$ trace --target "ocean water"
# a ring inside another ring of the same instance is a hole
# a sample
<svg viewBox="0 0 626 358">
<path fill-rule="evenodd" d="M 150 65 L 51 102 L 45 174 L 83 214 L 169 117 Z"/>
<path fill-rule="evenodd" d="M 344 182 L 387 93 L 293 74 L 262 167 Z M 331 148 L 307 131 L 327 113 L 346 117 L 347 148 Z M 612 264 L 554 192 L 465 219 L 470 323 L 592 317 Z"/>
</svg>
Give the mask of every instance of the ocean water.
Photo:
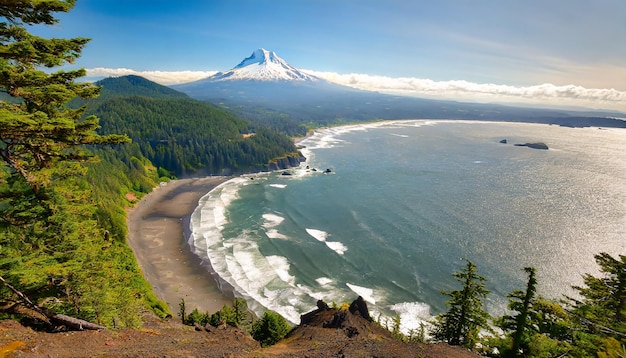
<svg viewBox="0 0 626 358">
<path fill-rule="evenodd" d="M 457 121 L 406 120 L 323 129 L 301 142 L 307 161 L 286 176 L 279 172 L 243 176 L 226 182 L 203 197 L 192 216 L 190 247 L 211 269 L 222 288 L 245 298 L 254 311 L 275 310 L 296 325 L 301 314 L 313 310 L 318 299 L 339 304 L 351 301 L 360 295 L 367 301 L 374 316 L 390 317 L 400 315 L 405 332 L 445 310 L 446 297 L 439 292 L 460 288 L 451 274 L 461 268 L 466 258 L 476 264 L 490 291 L 486 309 L 495 316 L 504 313 L 507 292 L 525 287 L 524 266 L 537 268 L 539 295 L 556 298 L 574 293 L 570 286 L 580 284 L 583 273 L 598 273 L 593 255 L 604 251 L 614 255 L 626 254 L 626 129 L 574 128 L 535 124 Z M 543 141 L 551 148 L 543 151 L 512 144 Z"/>
</svg>

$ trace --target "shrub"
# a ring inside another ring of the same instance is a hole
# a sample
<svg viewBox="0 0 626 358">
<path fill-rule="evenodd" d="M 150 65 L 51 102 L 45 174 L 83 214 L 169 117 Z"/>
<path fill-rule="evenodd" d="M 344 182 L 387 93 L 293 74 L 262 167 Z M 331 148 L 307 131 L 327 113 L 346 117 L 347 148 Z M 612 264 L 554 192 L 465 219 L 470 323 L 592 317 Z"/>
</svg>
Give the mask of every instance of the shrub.
<svg viewBox="0 0 626 358">
<path fill-rule="evenodd" d="M 266 311 L 261 319 L 253 323 L 251 334 L 254 339 L 260 342 L 263 347 L 267 347 L 276 343 L 286 335 L 291 329 L 291 327 L 285 319 L 277 313 L 272 311 Z"/>
</svg>

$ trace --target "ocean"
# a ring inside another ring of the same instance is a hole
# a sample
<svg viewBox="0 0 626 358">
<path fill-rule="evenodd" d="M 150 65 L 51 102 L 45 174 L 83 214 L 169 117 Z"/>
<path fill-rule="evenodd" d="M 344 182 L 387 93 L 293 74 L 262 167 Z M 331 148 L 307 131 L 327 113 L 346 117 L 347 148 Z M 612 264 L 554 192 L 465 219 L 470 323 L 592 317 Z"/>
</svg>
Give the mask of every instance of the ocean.
<svg viewBox="0 0 626 358">
<path fill-rule="evenodd" d="M 575 294 L 570 286 L 581 284 L 584 273 L 598 274 L 593 255 L 603 251 L 615 256 L 626 253 L 626 129 L 572 128 L 539 124 L 469 121 L 402 120 L 320 129 L 300 143 L 308 161 L 288 171 L 291 175 L 275 172 L 241 176 L 220 185 L 201 199 L 191 219 L 190 247 L 212 271 L 221 288 L 247 300 L 249 307 L 260 315 L 264 310 L 274 310 L 296 325 L 301 314 L 313 310 L 318 299 L 341 305 L 362 295 L 375 318 L 400 316 L 405 333 L 445 310 L 447 297 L 440 292 L 461 288 L 451 275 L 465 265 L 464 259 L 474 262 L 491 292 L 485 306 L 492 315 L 504 314 L 509 292 L 526 287 L 525 266 L 537 268 L 538 294 L 552 299 Z M 545 142 L 551 149 L 543 150 L 513 145 L 530 142 Z"/>
</svg>

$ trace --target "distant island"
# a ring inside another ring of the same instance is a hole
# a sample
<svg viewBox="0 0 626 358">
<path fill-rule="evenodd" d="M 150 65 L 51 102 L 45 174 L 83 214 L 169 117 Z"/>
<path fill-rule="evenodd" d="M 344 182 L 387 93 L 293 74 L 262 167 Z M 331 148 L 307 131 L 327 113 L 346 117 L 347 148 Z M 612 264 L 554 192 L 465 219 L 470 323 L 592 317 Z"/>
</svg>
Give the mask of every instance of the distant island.
<svg viewBox="0 0 626 358">
<path fill-rule="evenodd" d="M 536 143 L 532 143 L 516 144 L 513 145 L 517 146 L 523 146 L 535 149 L 548 150 L 549 148 L 545 143 L 541 142 L 537 142 Z"/>
</svg>

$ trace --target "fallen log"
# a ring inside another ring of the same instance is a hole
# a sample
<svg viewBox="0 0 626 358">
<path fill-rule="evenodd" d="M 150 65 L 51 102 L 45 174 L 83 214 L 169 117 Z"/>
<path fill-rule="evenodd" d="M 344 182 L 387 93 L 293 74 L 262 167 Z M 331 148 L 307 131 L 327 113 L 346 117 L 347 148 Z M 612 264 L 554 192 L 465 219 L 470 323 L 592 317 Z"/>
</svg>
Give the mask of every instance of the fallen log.
<svg viewBox="0 0 626 358">
<path fill-rule="evenodd" d="M 57 314 L 51 317 L 50 316 L 51 321 L 57 324 L 66 326 L 69 329 L 78 330 L 82 331 L 83 330 L 100 330 L 107 329 L 106 327 L 95 324 L 84 320 L 61 314 Z"/>
<path fill-rule="evenodd" d="M 23 305 L 27 308 L 35 312 L 37 314 L 28 314 L 30 317 L 41 320 L 52 326 L 56 325 L 63 326 L 71 330 L 98 330 L 107 329 L 107 328 L 84 320 L 61 314 L 49 314 L 40 307 L 34 303 L 23 293 L 11 285 L 0 275 L 0 281 L 18 297 L 21 299 Z M 15 306 L 17 303 L 16 301 L 11 307 Z"/>
</svg>

